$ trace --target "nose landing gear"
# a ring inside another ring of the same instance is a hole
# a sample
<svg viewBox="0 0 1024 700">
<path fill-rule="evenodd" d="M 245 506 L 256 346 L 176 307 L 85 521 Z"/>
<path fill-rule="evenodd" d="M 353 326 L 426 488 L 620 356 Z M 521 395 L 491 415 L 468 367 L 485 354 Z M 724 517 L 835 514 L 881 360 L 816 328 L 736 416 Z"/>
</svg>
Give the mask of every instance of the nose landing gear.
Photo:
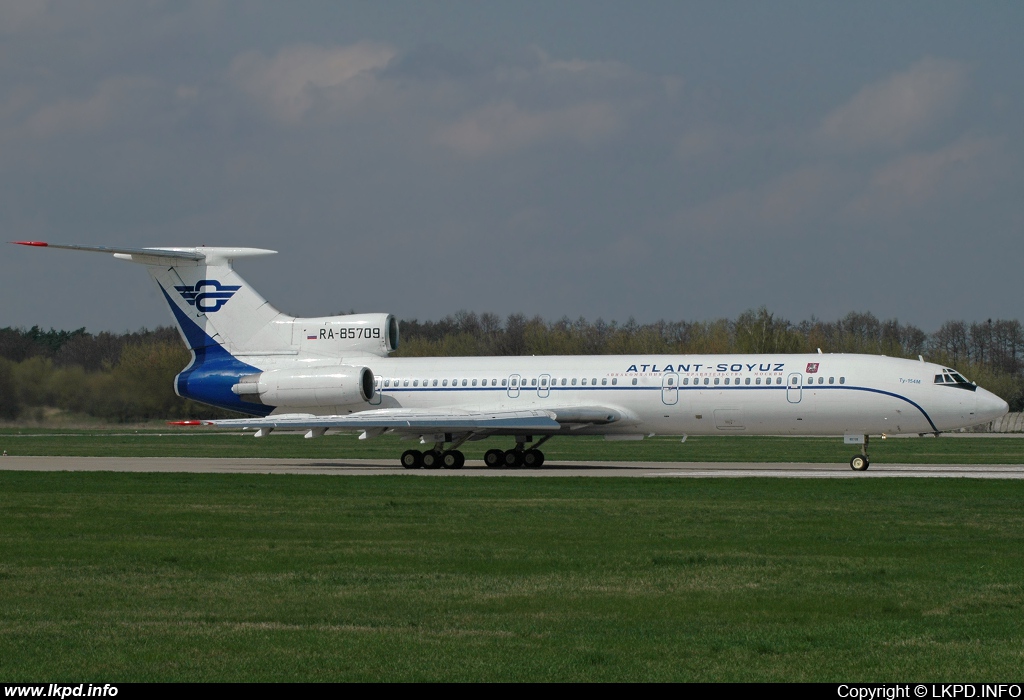
<svg viewBox="0 0 1024 700">
<path fill-rule="evenodd" d="M 870 465 L 869 457 L 867 453 L 867 449 L 870 436 L 864 435 L 863 442 L 861 445 L 861 453 L 851 458 L 850 465 L 853 470 L 860 471 L 864 471 L 868 469 Z"/>
</svg>

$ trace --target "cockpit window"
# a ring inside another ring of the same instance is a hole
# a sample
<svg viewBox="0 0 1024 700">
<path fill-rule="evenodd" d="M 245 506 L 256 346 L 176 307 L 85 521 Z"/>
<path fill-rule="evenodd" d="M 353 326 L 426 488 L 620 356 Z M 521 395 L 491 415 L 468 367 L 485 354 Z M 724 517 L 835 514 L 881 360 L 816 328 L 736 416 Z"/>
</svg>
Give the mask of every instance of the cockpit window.
<svg viewBox="0 0 1024 700">
<path fill-rule="evenodd" d="M 945 368 L 941 375 L 935 375 L 935 383 L 940 384 L 953 385 L 958 388 L 971 390 L 972 391 L 976 390 L 976 385 L 969 381 L 961 374 L 953 369 Z"/>
</svg>

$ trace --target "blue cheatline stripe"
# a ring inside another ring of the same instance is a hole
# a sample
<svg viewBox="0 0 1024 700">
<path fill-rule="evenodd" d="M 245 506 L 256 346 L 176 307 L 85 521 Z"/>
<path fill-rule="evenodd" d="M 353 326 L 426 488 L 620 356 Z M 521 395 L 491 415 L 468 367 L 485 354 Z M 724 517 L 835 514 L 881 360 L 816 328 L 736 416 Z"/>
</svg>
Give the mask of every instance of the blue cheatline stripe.
<svg viewBox="0 0 1024 700">
<path fill-rule="evenodd" d="M 760 386 L 688 385 L 673 387 L 649 386 L 569 386 L 547 387 L 548 392 L 597 391 L 654 391 L 661 392 L 663 388 L 670 390 L 689 391 L 746 391 L 769 390 L 773 391 L 802 390 L 834 390 L 859 391 L 884 395 L 901 400 L 915 407 L 925 418 L 935 432 L 940 432 L 922 406 L 905 396 L 892 392 L 874 388 L 849 385 L 808 385 L 792 386 L 784 384 L 782 385 Z M 508 393 L 509 387 L 489 387 L 387 387 L 378 391 L 382 394 L 392 393 L 459 392 L 481 392 L 486 391 Z M 536 392 L 544 387 L 529 386 L 512 388 L 521 392 Z"/>
<path fill-rule="evenodd" d="M 178 307 L 160 284 L 159 286 L 174 315 L 175 319 L 186 338 L 194 356 L 192 363 L 176 377 L 176 388 L 181 396 L 226 409 L 257 416 L 267 416 L 275 407 L 241 401 L 230 389 L 243 375 L 259 373 L 259 369 L 238 360 L 208 335 Z"/>
</svg>

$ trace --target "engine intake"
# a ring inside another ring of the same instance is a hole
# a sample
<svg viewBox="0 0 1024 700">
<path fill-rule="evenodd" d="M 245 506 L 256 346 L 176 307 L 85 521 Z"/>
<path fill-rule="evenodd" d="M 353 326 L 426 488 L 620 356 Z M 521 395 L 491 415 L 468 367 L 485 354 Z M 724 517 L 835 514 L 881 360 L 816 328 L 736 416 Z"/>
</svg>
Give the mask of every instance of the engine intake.
<svg viewBox="0 0 1024 700">
<path fill-rule="evenodd" d="M 374 375 L 367 367 L 343 366 L 314 367 L 303 369 L 272 370 L 256 374 L 242 376 L 231 389 L 242 401 L 278 407 L 318 407 L 322 408 L 367 403 L 374 397 Z"/>
</svg>

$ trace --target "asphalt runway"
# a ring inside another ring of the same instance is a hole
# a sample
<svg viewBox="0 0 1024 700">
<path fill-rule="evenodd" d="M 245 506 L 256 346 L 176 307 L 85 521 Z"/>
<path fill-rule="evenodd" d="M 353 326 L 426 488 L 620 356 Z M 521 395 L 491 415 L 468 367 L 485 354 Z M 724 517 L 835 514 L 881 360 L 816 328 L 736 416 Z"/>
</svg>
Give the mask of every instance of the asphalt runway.
<svg viewBox="0 0 1024 700">
<path fill-rule="evenodd" d="M 752 477 L 799 478 L 883 478 L 900 477 L 935 478 L 1023 479 L 1024 465 L 976 465 L 956 464 L 934 465 L 872 464 L 867 472 L 855 472 L 846 464 L 795 463 L 647 462 L 552 462 L 539 469 L 519 469 L 485 468 L 480 461 L 469 461 L 462 470 L 406 470 L 395 460 L 345 460 L 196 458 L 18 457 L 0 456 L 0 470 L 21 471 L 87 471 L 283 474 L 309 474 L 346 476 L 396 474 L 414 476 L 456 477 L 463 476 L 578 477 L 725 478 Z"/>
</svg>

